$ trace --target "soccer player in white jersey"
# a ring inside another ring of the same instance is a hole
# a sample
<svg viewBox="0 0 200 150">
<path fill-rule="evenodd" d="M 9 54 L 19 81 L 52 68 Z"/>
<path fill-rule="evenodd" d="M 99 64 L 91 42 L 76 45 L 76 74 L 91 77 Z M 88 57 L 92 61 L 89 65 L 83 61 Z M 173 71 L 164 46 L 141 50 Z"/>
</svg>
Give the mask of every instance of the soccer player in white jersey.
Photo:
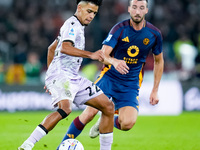
<svg viewBox="0 0 200 150">
<path fill-rule="evenodd" d="M 77 105 L 85 104 L 94 107 L 98 109 L 102 112 L 102 117 L 99 129 L 100 133 L 100 150 L 111 150 L 111 146 L 113 141 L 114 108 L 114 104 L 107 98 L 99 88 L 90 81 L 85 78 L 80 76 L 78 73 L 83 58 L 90 58 L 93 60 L 103 61 L 104 56 L 101 50 L 97 51 L 93 53 L 88 51 L 84 51 L 85 45 L 84 29 L 94 18 L 102 1 L 103 0 L 77 0 L 77 8 L 75 14 L 67 20 L 65 22 L 61 28 L 60 33 L 57 39 L 49 46 L 48 51 L 48 61 L 47 59 L 48 70 L 47 70 L 45 83 L 46 87 L 51 94 L 52 98 L 52 107 L 58 107 L 57 111 L 50 114 L 39 124 L 29 137 L 17 150 L 32 150 L 36 142 L 37 142 L 50 131 L 55 127 L 58 122 L 69 115 L 72 111 L 71 107 L 72 103 Z M 77 118 L 75 122 L 78 124 L 77 128 L 81 129 L 85 126 L 81 126 L 79 118 Z"/>
</svg>

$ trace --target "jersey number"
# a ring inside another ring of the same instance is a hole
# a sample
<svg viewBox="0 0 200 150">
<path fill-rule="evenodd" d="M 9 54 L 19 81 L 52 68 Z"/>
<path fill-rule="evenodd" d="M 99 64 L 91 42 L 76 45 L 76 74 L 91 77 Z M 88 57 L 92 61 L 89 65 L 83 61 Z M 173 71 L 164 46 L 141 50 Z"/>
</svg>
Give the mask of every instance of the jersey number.
<svg viewBox="0 0 200 150">
<path fill-rule="evenodd" d="M 92 83 L 92 87 L 91 86 L 89 86 L 84 90 L 89 90 L 89 96 L 95 95 L 94 94 L 99 92 L 100 90 L 100 88 L 93 83 Z M 94 88 L 92 88 L 94 86 L 95 86 L 95 90 Z"/>
</svg>

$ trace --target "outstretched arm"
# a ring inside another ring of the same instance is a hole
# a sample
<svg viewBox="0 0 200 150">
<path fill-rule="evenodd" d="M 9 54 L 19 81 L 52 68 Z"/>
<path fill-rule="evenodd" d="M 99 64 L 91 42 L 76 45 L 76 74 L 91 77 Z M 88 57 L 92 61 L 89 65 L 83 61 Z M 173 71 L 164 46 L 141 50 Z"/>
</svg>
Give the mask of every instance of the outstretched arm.
<svg viewBox="0 0 200 150">
<path fill-rule="evenodd" d="M 158 95 L 157 92 L 158 94 L 158 89 L 159 85 L 163 72 L 164 66 L 163 53 L 158 54 L 160 55 L 154 55 L 154 83 L 152 91 L 150 97 L 150 104 L 154 105 L 158 103 L 159 101 Z"/>
<path fill-rule="evenodd" d="M 73 56 L 78 57 L 89 58 L 93 60 L 103 61 L 104 57 L 104 55 L 102 51 L 100 50 L 99 50 L 95 52 L 84 51 L 77 48 L 73 47 L 73 44 L 70 42 L 63 42 L 62 45 L 61 53 L 62 53 Z"/>
<path fill-rule="evenodd" d="M 112 47 L 105 45 L 103 45 L 102 50 L 105 56 L 104 59 L 103 63 L 107 65 L 112 65 L 114 66 L 116 70 L 122 74 L 127 74 L 129 71 L 128 72 L 129 68 L 128 66 L 127 66 L 125 61 L 123 60 L 119 60 L 110 56 L 111 53 L 113 49 Z"/>
</svg>

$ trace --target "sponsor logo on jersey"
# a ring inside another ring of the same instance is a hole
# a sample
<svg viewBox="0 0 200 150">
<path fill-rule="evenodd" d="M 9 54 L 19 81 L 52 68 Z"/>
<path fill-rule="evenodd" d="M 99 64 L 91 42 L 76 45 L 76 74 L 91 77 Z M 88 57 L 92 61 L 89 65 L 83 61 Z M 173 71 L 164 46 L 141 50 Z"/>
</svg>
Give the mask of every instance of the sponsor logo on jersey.
<svg viewBox="0 0 200 150">
<path fill-rule="evenodd" d="M 139 54 L 139 47 L 135 46 L 137 45 L 133 45 L 129 47 L 127 51 L 127 53 L 129 57 L 130 58 L 126 57 L 123 58 L 126 63 L 129 64 L 137 64 L 138 60 L 137 58 L 132 58 L 135 57 Z"/>
<path fill-rule="evenodd" d="M 137 64 L 138 60 L 139 59 L 136 59 L 124 57 L 123 60 L 128 64 Z"/>
<path fill-rule="evenodd" d="M 143 43 L 144 45 L 148 45 L 150 41 L 148 38 L 145 38 L 143 41 Z"/>
<path fill-rule="evenodd" d="M 133 45 L 129 47 L 127 51 L 127 54 L 131 57 L 136 57 L 139 53 L 139 48 L 135 45 Z"/>
<path fill-rule="evenodd" d="M 129 42 L 129 40 L 128 36 L 123 39 L 122 40 L 122 41 L 127 42 Z"/>
</svg>

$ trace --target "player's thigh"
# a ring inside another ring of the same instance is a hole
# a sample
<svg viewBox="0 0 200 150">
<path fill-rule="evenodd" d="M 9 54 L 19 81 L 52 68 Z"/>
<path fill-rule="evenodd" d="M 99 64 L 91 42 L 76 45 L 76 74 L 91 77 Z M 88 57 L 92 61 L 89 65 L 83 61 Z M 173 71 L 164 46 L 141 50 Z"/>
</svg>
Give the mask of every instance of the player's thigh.
<svg viewBox="0 0 200 150">
<path fill-rule="evenodd" d="M 85 103 L 85 104 L 95 108 L 103 112 L 104 113 L 114 113 L 114 105 L 112 101 L 108 99 L 108 98 L 105 94 L 102 94 L 98 95 L 98 96 L 91 99 Z"/>
<path fill-rule="evenodd" d="M 93 107 L 105 113 L 105 112 L 110 113 L 109 111 L 113 111 L 114 107 L 114 105 L 112 101 L 108 99 L 108 97 L 104 94 L 103 93 L 101 89 L 96 85 L 92 82 L 85 78 L 82 78 L 82 81 L 81 81 L 79 90 L 76 95 L 75 98 L 74 102 L 76 105 L 80 105 L 85 104 L 89 106 Z"/>
<path fill-rule="evenodd" d="M 119 122 L 126 124 L 130 124 L 134 125 L 135 124 L 137 119 L 138 113 L 137 109 L 131 106 L 127 106 L 123 107 L 119 109 Z"/>
<path fill-rule="evenodd" d="M 89 80 L 83 77 L 82 78 L 78 88 L 78 92 L 77 92 L 75 97 L 74 102 L 77 106 L 82 105 L 87 103 L 87 101 L 88 101 L 96 97 L 97 97 L 103 93 L 102 91 L 99 87 Z"/>
</svg>

